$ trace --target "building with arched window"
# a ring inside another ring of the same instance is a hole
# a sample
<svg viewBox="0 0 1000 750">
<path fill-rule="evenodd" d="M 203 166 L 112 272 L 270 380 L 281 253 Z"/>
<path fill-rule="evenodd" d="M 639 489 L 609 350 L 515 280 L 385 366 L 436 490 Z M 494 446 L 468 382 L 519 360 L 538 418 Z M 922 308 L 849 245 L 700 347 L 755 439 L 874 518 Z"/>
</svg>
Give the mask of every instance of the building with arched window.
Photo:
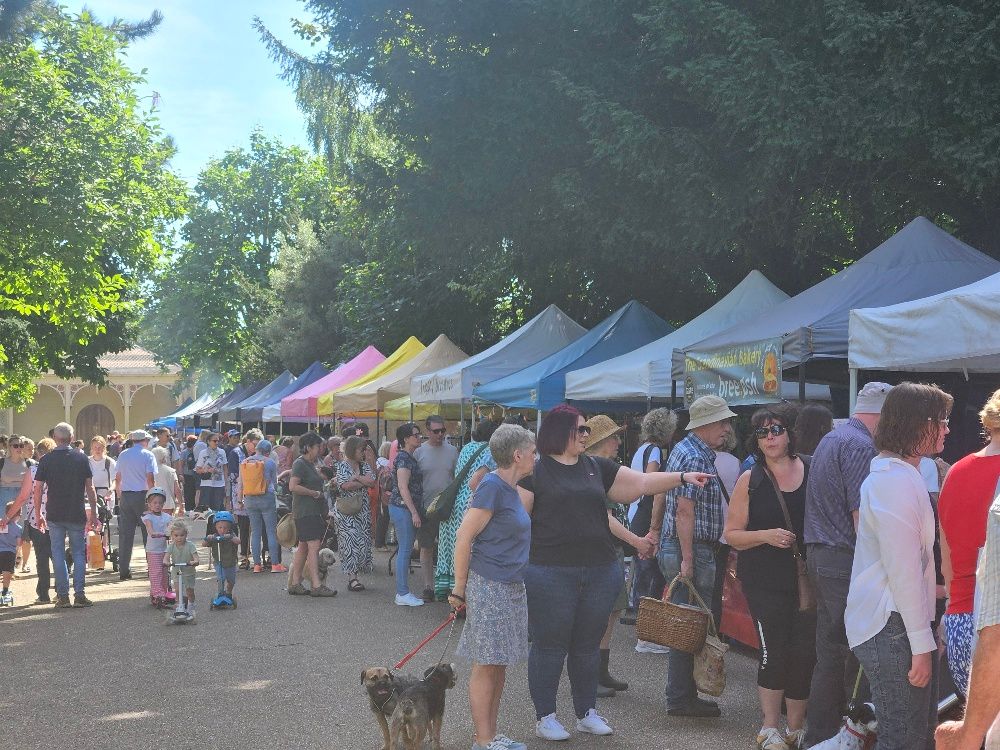
<svg viewBox="0 0 1000 750">
<path fill-rule="evenodd" d="M 162 369 L 149 351 L 139 348 L 100 357 L 100 364 L 108 373 L 108 384 L 100 388 L 78 380 L 63 380 L 54 375 L 45 375 L 35 381 L 37 391 L 34 400 L 22 411 L 0 410 L 0 432 L 27 436 L 36 441 L 43 436 L 59 421 L 73 425 L 76 436 L 87 443 L 95 435 L 108 435 L 114 430 L 124 433 L 131 429 L 137 429 L 161 416 L 174 412 L 182 402 L 183 395 L 175 397 L 174 390 L 179 378 L 179 368 L 175 366 Z"/>
</svg>

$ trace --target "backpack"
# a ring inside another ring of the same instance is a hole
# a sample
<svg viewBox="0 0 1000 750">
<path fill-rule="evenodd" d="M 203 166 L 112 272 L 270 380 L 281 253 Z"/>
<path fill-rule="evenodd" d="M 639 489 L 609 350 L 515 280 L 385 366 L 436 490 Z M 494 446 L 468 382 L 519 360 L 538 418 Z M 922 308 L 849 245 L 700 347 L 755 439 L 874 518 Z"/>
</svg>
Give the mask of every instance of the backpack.
<svg viewBox="0 0 1000 750">
<path fill-rule="evenodd" d="M 245 459 L 240 465 L 240 479 L 242 486 L 243 495 L 257 496 L 266 494 L 267 490 L 267 482 L 265 478 L 265 461 Z"/>
<path fill-rule="evenodd" d="M 191 473 L 195 473 L 195 469 L 196 463 L 195 453 L 193 448 L 187 449 L 187 454 L 185 463 L 185 467 L 186 471 Z"/>
<path fill-rule="evenodd" d="M 644 495 L 638 502 L 637 509 L 632 519 L 627 526 L 632 532 L 641 537 L 649 533 L 652 519 L 653 495 Z M 651 444 L 645 448 L 642 462 L 643 472 L 650 461 L 650 457 L 655 446 Z M 665 467 L 668 456 L 661 447 L 661 458 L 659 471 L 663 471 Z"/>
<path fill-rule="evenodd" d="M 377 479 L 380 492 L 386 497 L 392 493 L 394 481 L 394 472 L 391 465 L 386 465 L 378 469 Z"/>
</svg>

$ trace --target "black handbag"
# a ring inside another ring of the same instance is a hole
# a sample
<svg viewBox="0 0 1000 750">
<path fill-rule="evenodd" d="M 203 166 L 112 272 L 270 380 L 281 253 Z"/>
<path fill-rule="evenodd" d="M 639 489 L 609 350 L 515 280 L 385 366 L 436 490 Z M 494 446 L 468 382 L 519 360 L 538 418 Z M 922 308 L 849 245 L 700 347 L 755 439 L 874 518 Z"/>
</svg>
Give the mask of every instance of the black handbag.
<svg viewBox="0 0 1000 750">
<path fill-rule="evenodd" d="M 484 443 L 469 459 L 455 478 L 448 486 L 432 499 L 431 503 L 426 508 L 423 517 L 433 522 L 442 522 L 448 520 L 452 513 L 459 491 L 468 477 L 472 467 L 477 459 L 483 454 L 488 447 L 488 443 Z"/>
</svg>

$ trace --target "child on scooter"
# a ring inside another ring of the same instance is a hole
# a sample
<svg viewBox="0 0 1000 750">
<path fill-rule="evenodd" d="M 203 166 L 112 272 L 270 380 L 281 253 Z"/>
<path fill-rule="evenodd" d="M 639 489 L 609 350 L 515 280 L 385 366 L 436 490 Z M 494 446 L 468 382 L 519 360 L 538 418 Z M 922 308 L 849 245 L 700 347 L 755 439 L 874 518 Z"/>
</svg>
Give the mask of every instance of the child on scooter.
<svg viewBox="0 0 1000 750">
<path fill-rule="evenodd" d="M 14 502 L 12 501 L 6 504 L 4 515 L 0 515 L 0 572 L 2 572 L 2 592 L 0 592 L 0 606 L 13 606 L 14 602 L 13 597 L 9 590 L 10 583 L 15 571 L 16 553 L 22 537 L 22 526 L 17 522 L 20 517 L 20 509 L 12 513 Z"/>
<path fill-rule="evenodd" d="M 233 590 L 235 585 L 240 539 L 236 530 L 236 520 L 232 513 L 224 511 L 218 511 L 210 518 L 207 534 L 201 545 L 212 549 L 211 554 L 218 580 L 219 592 L 212 606 L 234 607 Z"/>
<path fill-rule="evenodd" d="M 152 604 L 157 607 L 171 606 L 167 593 L 166 572 L 162 563 L 167 544 L 167 531 L 172 519 L 170 515 L 163 512 L 165 493 L 162 488 L 155 486 L 148 490 L 146 497 L 147 512 L 142 515 L 141 519 L 147 531 L 146 554 L 150 585 L 150 595 Z"/>
<path fill-rule="evenodd" d="M 168 531 L 170 541 L 163 558 L 164 569 L 171 564 L 189 564 L 188 568 L 181 573 L 181 588 L 186 599 L 186 611 L 191 619 L 195 614 L 195 579 L 194 568 L 199 564 L 199 558 L 196 546 L 188 540 L 189 530 L 187 523 L 181 519 L 175 519 L 169 524 Z M 179 596 L 182 592 L 176 592 Z"/>
</svg>

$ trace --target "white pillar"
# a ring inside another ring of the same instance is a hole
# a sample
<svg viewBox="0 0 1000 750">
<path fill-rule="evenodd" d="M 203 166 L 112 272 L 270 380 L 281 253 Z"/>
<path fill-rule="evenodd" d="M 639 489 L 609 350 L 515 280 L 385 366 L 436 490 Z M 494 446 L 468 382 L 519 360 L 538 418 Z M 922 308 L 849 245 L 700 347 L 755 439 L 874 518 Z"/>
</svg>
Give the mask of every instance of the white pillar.
<svg viewBox="0 0 1000 750">
<path fill-rule="evenodd" d="M 856 405 L 858 389 L 858 372 L 857 368 L 850 368 L 849 373 L 849 416 L 853 416 Z"/>
</svg>

